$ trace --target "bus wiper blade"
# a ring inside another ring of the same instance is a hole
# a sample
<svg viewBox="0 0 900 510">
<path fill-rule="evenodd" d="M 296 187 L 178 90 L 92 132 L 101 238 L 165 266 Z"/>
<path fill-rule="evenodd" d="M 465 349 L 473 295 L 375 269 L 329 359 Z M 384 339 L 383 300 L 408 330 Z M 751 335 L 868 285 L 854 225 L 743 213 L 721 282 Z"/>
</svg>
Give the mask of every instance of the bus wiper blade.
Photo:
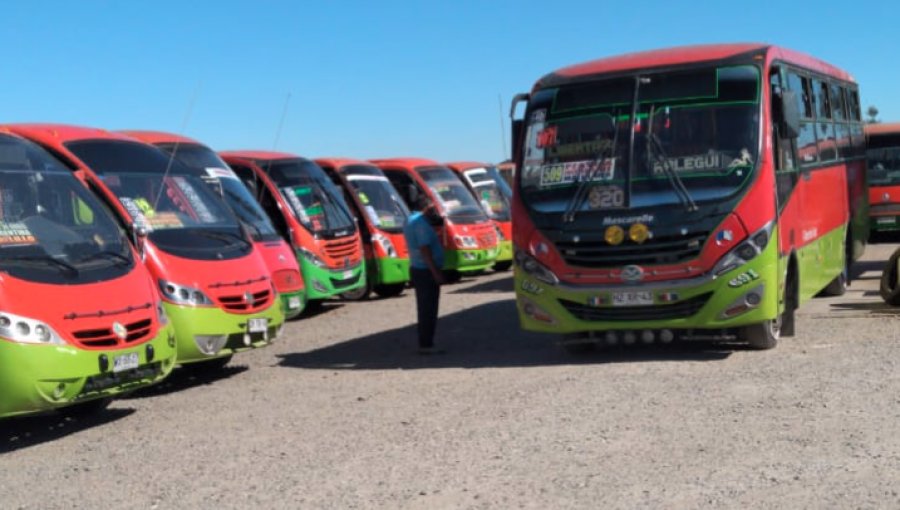
<svg viewBox="0 0 900 510">
<path fill-rule="evenodd" d="M 588 195 L 588 188 L 593 181 L 596 175 L 614 156 L 619 131 L 616 126 L 615 134 L 613 138 L 612 143 L 608 149 L 600 149 L 594 159 L 586 179 L 579 181 L 577 188 L 563 215 L 563 223 L 569 223 L 574 222 L 577 213 L 581 208 Z"/>
<path fill-rule="evenodd" d="M 237 240 L 249 247 L 253 245 L 240 235 L 228 232 L 206 231 L 201 230 L 197 233 L 204 237 L 215 239 L 228 241 L 229 240 Z"/>
<path fill-rule="evenodd" d="M 75 276 L 79 275 L 79 270 L 74 266 L 66 262 L 48 255 L 44 255 L 42 256 L 22 256 L 4 257 L 5 262 L 6 261 L 27 262 L 41 264 L 48 264 L 56 267 L 62 272 L 67 272 Z"/>
<path fill-rule="evenodd" d="M 88 255 L 79 260 L 79 262 L 82 262 L 99 258 L 105 258 L 117 261 L 121 263 L 121 265 L 126 266 L 131 264 L 131 259 L 123 254 L 109 250 L 103 250 Z"/>
<path fill-rule="evenodd" d="M 687 211 L 692 212 L 698 210 L 698 207 L 678 174 L 670 165 L 668 156 L 659 139 L 653 132 L 653 124 L 655 113 L 655 105 L 653 105 L 649 114 L 648 124 L 647 145 L 647 161 L 649 166 L 652 160 L 659 164 L 683 205 L 685 206 Z M 649 173 L 653 172 L 652 165 Z"/>
</svg>

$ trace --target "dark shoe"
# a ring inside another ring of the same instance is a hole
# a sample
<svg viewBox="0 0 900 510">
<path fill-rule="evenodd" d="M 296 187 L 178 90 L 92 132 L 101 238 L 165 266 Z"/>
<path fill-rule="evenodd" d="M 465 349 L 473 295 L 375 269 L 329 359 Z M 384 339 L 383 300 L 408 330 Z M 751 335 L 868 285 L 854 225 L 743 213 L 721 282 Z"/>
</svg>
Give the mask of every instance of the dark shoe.
<svg viewBox="0 0 900 510">
<path fill-rule="evenodd" d="M 418 354 L 423 355 L 435 355 L 444 354 L 447 352 L 443 349 L 438 348 L 436 347 L 433 346 L 429 347 L 418 347 Z"/>
</svg>

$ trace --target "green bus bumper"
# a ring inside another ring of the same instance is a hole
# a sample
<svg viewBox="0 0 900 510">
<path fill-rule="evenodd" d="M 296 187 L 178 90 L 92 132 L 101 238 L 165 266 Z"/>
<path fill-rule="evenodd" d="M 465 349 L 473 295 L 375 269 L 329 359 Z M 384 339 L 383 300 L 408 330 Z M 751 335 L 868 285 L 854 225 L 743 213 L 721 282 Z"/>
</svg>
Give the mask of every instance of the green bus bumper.
<svg viewBox="0 0 900 510">
<path fill-rule="evenodd" d="M 752 260 L 721 275 L 704 275 L 690 279 L 616 285 L 572 285 L 563 283 L 552 285 L 539 281 L 515 265 L 514 280 L 521 327 L 525 330 L 561 334 L 570 334 L 619 330 L 651 330 L 718 329 L 740 327 L 776 318 L 780 311 L 781 275 L 775 242 L 770 242 L 765 250 Z M 635 305 L 617 306 L 613 304 L 631 293 L 638 294 L 641 299 L 652 300 L 652 305 Z"/>
<path fill-rule="evenodd" d="M 293 319 L 300 315 L 304 311 L 306 304 L 306 297 L 304 291 L 297 291 L 299 292 L 281 293 L 280 297 L 282 308 L 285 312 L 285 319 Z"/>
<path fill-rule="evenodd" d="M 513 259 L 513 255 L 512 240 L 500 240 L 498 248 L 498 253 L 495 262 L 501 262 L 510 261 Z"/>
<path fill-rule="evenodd" d="M 171 372 L 176 362 L 176 354 L 174 330 L 171 324 L 159 330 L 152 340 L 129 348 L 112 350 L 90 350 L 77 348 L 69 345 L 44 345 L 26 344 L 0 340 L 0 358 L 4 367 L 0 372 L 0 387 L 3 393 L 0 399 L 0 418 L 46 411 L 100 398 L 111 397 L 159 382 Z M 137 352 L 139 363 L 138 367 L 116 373 L 113 369 L 116 357 Z"/>
<path fill-rule="evenodd" d="M 298 255 L 298 259 L 304 279 L 306 297 L 306 301 L 324 299 L 357 289 L 366 284 L 365 264 L 358 264 L 355 268 L 344 270 L 335 270 L 319 267 Z"/>
<path fill-rule="evenodd" d="M 408 258 L 389 258 L 379 258 L 369 261 L 372 267 L 369 272 L 372 285 L 385 285 L 405 283 L 410 280 L 409 266 L 410 268 L 410 262 Z"/>
<path fill-rule="evenodd" d="M 285 320 L 281 302 L 275 301 L 267 309 L 251 314 L 232 314 L 215 307 L 191 307 L 164 302 L 163 305 L 168 316 L 175 329 L 178 354 L 177 361 L 181 364 L 205 361 L 226 356 L 246 350 L 266 346 L 279 335 Z M 252 318 L 266 318 L 268 323 L 266 332 L 248 333 L 248 320 Z"/>
<path fill-rule="evenodd" d="M 453 270 L 461 272 L 472 272 L 486 269 L 492 266 L 496 260 L 498 251 L 497 247 L 492 249 L 461 249 L 445 250 L 443 270 Z"/>
</svg>

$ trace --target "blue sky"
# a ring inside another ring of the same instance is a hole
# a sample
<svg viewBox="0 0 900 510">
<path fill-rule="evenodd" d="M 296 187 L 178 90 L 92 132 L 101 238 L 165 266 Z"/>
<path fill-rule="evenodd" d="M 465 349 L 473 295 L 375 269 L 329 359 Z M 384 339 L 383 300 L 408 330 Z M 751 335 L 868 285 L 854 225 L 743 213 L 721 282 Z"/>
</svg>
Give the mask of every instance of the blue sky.
<svg viewBox="0 0 900 510">
<path fill-rule="evenodd" d="M 620 53 L 685 44 L 745 41 L 770 42 L 806 52 L 850 71 L 860 83 L 863 106 L 876 105 L 883 120 L 900 120 L 900 67 L 895 62 L 900 45 L 897 33 L 900 5 L 894 2 L 850 2 L 576 1 L 570 2 L 486 1 L 418 2 L 366 1 L 175 2 L 99 1 L 59 2 L 37 0 L 5 4 L 0 38 L 4 51 L 0 122 L 53 121 L 114 129 L 135 128 L 182 132 L 218 149 L 272 149 L 285 103 L 288 107 L 276 148 L 310 157 L 331 155 L 365 158 L 412 155 L 444 160 L 459 159 L 497 161 L 506 157 L 498 100 L 502 97 L 504 116 L 513 93 L 527 91 L 540 75 L 562 66 Z"/>
</svg>

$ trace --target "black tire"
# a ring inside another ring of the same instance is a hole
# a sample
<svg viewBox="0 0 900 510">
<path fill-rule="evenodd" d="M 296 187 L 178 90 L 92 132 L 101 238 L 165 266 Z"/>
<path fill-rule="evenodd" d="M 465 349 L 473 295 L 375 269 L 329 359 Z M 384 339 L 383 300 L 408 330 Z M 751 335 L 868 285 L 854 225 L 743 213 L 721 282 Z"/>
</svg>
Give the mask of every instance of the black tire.
<svg viewBox="0 0 900 510">
<path fill-rule="evenodd" d="M 374 291 L 377 295 L 383 298 L 387 298 L 399 296 L 401 294 L 402 294 L 406 286 L 406 283 L 400 283 L 396 284 L 384 284 L 375 286 Z"/>
<path fill-rule="evenodd" d="M 364 284 L 362 287 L 346 292 L 340 294 L 341 298 L 346 300 L 355 301 L 365 300 L 368 296 L 370 291 L 368 284 Z"/>
<path fill-rule="evenodd" d="M 774 348 L 777 344 L 781 333 L 781 318 L 773 320 L 767 320 L 759 324 L 750 325 L 743 328 L 741 338 L 747 342 L 750 348 L 758 350 L 765 350 Z"/>
<path fill-rule="evenodd" d="M 454 270 L 444 270 L 443 273 L 444 279 L 446 283 L 455 283 L 459 282 L 462 278 L 462 273 L 458 271 Z"/>
<path fill-rule="evenodd" d="M 900 306 L 900 282 L 898 282 L 898 259 L 900 259 L 900 249 L 897 249 L 891 256 L 887 262 L 880 281 L 880 294 L 883 300 L 888 304 L 892 306 Z"/>
<path fill-rule="evenodd" d="M 493 269 L 498 272 L 504 272 L 509 270 L 512 266 L 512 260 L 508 261 L 501 261 L 497 262 L 493 265 Z"/>
<path fill-rule="evenodd" d="M 113 400 L 110 396 L 96 399 L 72 405 L 62 409 L 61 412 L 67 416 L 82 418 L 91 416 L 106 410 Z"/>
</svg>

